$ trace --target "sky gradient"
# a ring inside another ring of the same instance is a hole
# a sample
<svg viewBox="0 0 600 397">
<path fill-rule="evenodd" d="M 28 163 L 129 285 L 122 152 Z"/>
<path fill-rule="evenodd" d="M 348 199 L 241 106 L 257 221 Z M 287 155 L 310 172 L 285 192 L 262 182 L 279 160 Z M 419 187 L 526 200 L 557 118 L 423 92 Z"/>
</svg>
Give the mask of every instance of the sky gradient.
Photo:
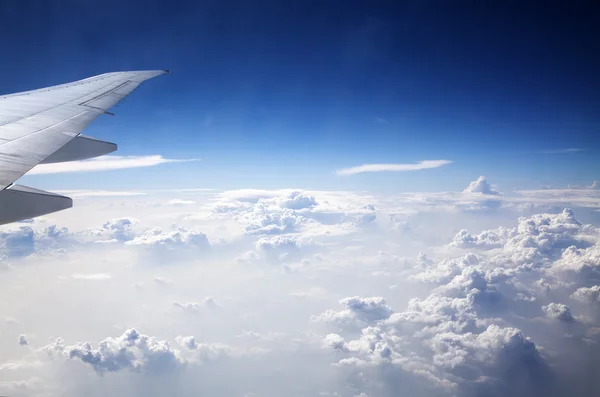
<svg viewBox="0 0 600 397">
<path fill-rule="evenodd" d="M 47 189 L 154 187 L 158 184 L 179 187 L 236 188 L 245 187 L 278 188 L 291 187 L 383 190 L 456 190 L 483 174 L 506 190 L 546 185 L 589 184 L 598 177 L 600 143 L 598 110 L 600 18 L 586 3 L 536 6 L 511 1 L 493 5 L 474 1 L 459 7 L 442 2 L 416 2 L 308 1 L 291 3 L 276 1 L 131 2 L 67 1 L 63 2 L 23 1 L 0 4 L 0 43 L 4 52 L 0 70 L 0 91 L 9 93 L 77 80 L 105 72 L 142 69 L 172 69 L 172 74 L 147 82 L 115 109 L 116 117 L 100 118 L 85 133 L 120 144 L 118 156 L 159 155 L 169 159 L 198 159 L 202 161 L 90 174 L 26 176 L 27 183 Z M 416 171 L 339 175 L 335 171 L 365 164 L 411 164 L 426 160 L 446 160 L 452 163 L 439 168 Z"/>
<path fill-rule="evenodd" d="M 21 397 L 313 397 L 598 397 L 600 393 L 600 194 L 599 117 L 600 15 L 590 3 L 477 1 L 185 1 L 0 0 L 0 91 L 14 93 L 119 70 L 170 69 L 172 73 L 147 81 L 114 109 L 115 117 L 101 116 L 84 133 L 119 144 L 118 152 L 87 161 L 35 166 L 19 183 L 74 198 L 72 208 L 0 227 L 0 396 Z"/>
</svg>

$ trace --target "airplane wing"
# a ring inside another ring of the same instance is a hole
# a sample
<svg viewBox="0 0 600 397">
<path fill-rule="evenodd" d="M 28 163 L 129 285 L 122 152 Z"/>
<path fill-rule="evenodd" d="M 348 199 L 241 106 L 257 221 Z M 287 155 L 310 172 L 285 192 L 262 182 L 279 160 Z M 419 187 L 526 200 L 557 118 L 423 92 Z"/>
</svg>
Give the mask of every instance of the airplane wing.
<svg viewBox="0 0 600 397">
<path fill-rule="evenodd" d="M 8 223 L 46 214 L 71 207 L 73 202 L 68 198 L 47 192 L 12 184 L 38 164 L 79 160 L 103 155 L 115 151 L 117 145 L 81 135 L 82 131 L 98 116 L 104 114 L 111 114 L 108 110 L 129 94 L 144 81 L 168 72 L 164 70 L 139 71 L 107 73 L 70 83 L 8 95 L 0 95 L 0 224 Z"/>
</svg>

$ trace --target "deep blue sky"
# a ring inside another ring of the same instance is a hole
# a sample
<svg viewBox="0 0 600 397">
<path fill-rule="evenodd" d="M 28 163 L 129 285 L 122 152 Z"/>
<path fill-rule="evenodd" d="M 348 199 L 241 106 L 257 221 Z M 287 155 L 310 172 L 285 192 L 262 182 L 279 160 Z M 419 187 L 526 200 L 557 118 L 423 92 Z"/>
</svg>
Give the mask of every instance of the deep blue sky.
<svg viewBox="0 0 600 397">
<path fill-rule="evenodd" d="M 589 2 L 547 2 L 542 6 L 527 2 L 485 1 L 198 1 L 18 1 L 0 1 L 0 91 L 8 93 L 71 81 L 110 71 L 171 68 L 172 74 L 147 82 L 115 110 L 117 117 L 99 119 L 85 133 L 119 143 L 121 155 L 159 154 L 171 158 L 201 158 L 202 162 L 84 175 L 32 176 L 30 184 L 47 188 L 150 188 L 166 184 L 177 187 L 295 187 L 421 190 L 459 189 L 482 173 L 505 189 L 543 184 L 589 183 L 600 176 L 600 39 L 600 12 Z M 343 177 L 335 175 L 335 169 L 369 163 L 406 163 L 430 159 L 449 159 L 456 163 L 433 170 L 397 173 L 365 174 Z M 540 152 L 572 148 L 586 149 L 578 153 L 552 154 Z"/>
</svg>

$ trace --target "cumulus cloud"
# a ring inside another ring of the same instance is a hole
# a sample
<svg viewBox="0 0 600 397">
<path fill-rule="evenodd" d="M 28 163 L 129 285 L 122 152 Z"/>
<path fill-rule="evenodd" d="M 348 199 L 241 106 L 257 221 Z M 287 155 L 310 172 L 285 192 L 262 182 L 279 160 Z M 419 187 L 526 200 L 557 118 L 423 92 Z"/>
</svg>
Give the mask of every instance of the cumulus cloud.
<svg viewBox="0 0 600 397">
<path fill-rule="evenodd" d="M 19 334 L 19 339 L 18 341 L 20 346 L 25 346 L 29 345 L 29 343 L 26 337 L 26 335 L 22 334 L 20 336 Z"/>
<path fill-rule="evenodd" d="M 575 321 L 570 308 L 566 305 L 559 303 L 550 302 L 548 305 L 542 306 L 542 309 L 546 314 L 548 318 L 557 320 L 568 323 Z"/>
<path fill-rule="evenodd" d="M 339 175 L 351 175 L 368 172 L 395 172 L 416 171 L 441 167 L 452 163 L 452 161 L 446 160 L 424 160 L 413 164 L 366 164 L 359 166 L 349 168 L 341 169 L 335 172 Z"/>
<path fill-rule="evenodd" d="M 40 254 L 47 254 L 60 253 L 63 247 L 70 245 L 72 237 L 66 228 L 57 227 L 55 224 L 50 226 L 35 229 L 31 226 L 23 226 L 5 231 L 0 233 L 0 263 L 5 255 L 6 258 L 17 257 L 23 257 L 31 255 L 35 253 Z"/>
<path fill-rule="evenodd" d="M 271 238 L 267 237 L 262 237 L 256 242 L 256 246 L 257 250 L 267 253 L 276 253 L 283 254 L 295 251 L 300 247 L 296 239 L 292 237 L 286 237 L 276 236 Z"/>
<path fill-rule="evenodd" d="M 89 230 L 89 233 L 95 237 L 101 237 L 108 241 L 122 241 L 120 242 L 128 241 L 134 238 L 137 232 L 136 231 L 135 226 L 139 224 L 139 220 L 132 218 L 116 218 L 105 222 L 101 228 Z"/>
<path fill-rule="evenodd" d="M 218 360 L 228 356 L 234 352 L 232 348 L 224 344 L 214 343 L 200 343 L 196 341 L 195 337 L 191 336 L 186 336 L 184 337 L 180 336 L 176 338 L 177 345 L 187 350 L 193 354 L 188 354 L 188 362 L 195 363 L 200 363 Z"/>
<path fill-rule="evenodd" d="M 589 282 L 586 271 L 600 269 L 600 256 L 595 256 L 600 235 L 598 230 L 577 220 L 572 210 L 566 209 L 558 214 L 541 214 L 520 218 L 516 228 L 500 227 L 472 235 L 465 230 L 458 233 L 451 245 L 467 250 L 474 249 L 479 252 L 436 261 L 419 259 L 410 278 L 434 285 L 428 297 L 411 299 L 405 311 L 397 311 L 384 304 L 383 310 L 365 311 L 364 308 L 381 307 L 382 299 L 353 297 L 340 301 L 353 304 L 343 311 L 328 310 L 313 318 L 346 331 L 348 324 L 362 327 L 361 336 L 348 338 L 341 334 L 329 334 L 323 337 L 323 345 L 342 355 L 337 366 L 362 368 L 396 366 L 400 373 L 421 379 L 432 388 L 426 395 L 442 390 L 444 395 L 536 395 L 558 390 L 561 395 L 576 384 L 561 384 L 559 389 L 553 389 L 558 379 L 550 368 L 560 362 L 559 357 L 574 354 L 573 347 L 562 349 L 564 331 L 559 324 L 576 324 L 581 328 L 570 328 L 574 333 L 570 337 L 590 342 L 590 335 L 597 335 L 594 325 L 579 323 L 568 305 L 553 300 L 560 296 L 582 302 L 596 302 L 599 288 L 578 286 Z M 551 321 L 542 327 L 535 320 L 541 312 Z M 545 351 L 551 349 L 553 355 L 545 355 L 536 343 L 536 338 L 544 342 Z M 581 346 L 576 353 L 585 357 L 587 347 Z"/>
<path fill-rule="evenodd" d="M 470 193 L 480 193 L 486 195 L 499 195 L 500 193 L 492 188 L 488 181 L 484 176 L 480 176 L 476 181 L 471 182 L 469 186 L 463 192 Z"/>
<path fill-rule="evenodd" d="M 280 213 L 270 213 L 256 214 L 245 227 L 246 234 L 255 235 L 263 235 L 289 233 L 299 230 L 298 229 L 304 221 L 304 218 L 291 212 L 284 212 Z"/>
<path fill-rule="evenodd" d="M 34 230 L 30 227 L 22 227 L 17 230 L 0 233 L 0 249 L 3 254 L 10 256 L 23 256 L 31 254 L 34 250 Z"/>
<path fill-rule="evenodd" d="M 276 201 L 281 207 L 293 210 L 297 210 L 314 207 L 318 204 L 314 196 L 309 196 L 302 192 L 298 191 L 293 191 L 288 194 L 276 200 Z"/>
<path fill-rule="evenodd" d="M 99 375 L 108 372 L 116 372 L 125 369 L 138 372 L 156 372 L 171 371 L 186 363 L 179 356 L 177 350 L 173 349 L 168 342 L 159 340 L 154 337 L 141 334 L 136 329 L 128 329 L 120 336 L 116 338 L 109 337 L 100 342 L 97 348 L 93 348 L 92 344 L 88 342 L 80 343 L 73 345 L 65 345 L 61 337 L 54 342 L 42 348 L 51 356 L 61 355 L 70 359 L 77 359 L 91 366 Z"/>
<path fill-rule="evenodd" d="M 270 191 L 252 190 L 195 195 L 188 215 L 165 204 L 169 196 L 102 199 L 103 218 L 75 219 L 65 229 L 59 216 L 54 227 L 43 221 L 1 230 L 0 247 L 11 263 L 0 282 L 8 304 L 3 307 L 6 316 L 14 316 L 36 338 L 28 341 L 55 340 L 41 350 L 58 360 L 68 360 L 69 365 L 55 366 L 36 348 L 19 349 L 17 326 L 5 325 L 7 357 L 0 359 L 0 368 L 7 382 L 24 382 L 34 374 L 50 385 L 59 385 L 47 371 L 59 371 L 68 397 L 89 389 L 110 395 L 125 382 L 137 385 L 150 396 L 169 393 L 175 383 L 182 394 L 244 395 L 251 391 L 264 397 L 291 394 L 357 396 L 390 396 L 402 391 L 417 397 L 528 395 L 592 395 L 600 386 L 588 368 L 598 368 L 600 326 L 597 307 L 600 279 L 600 231 L 589 223 L 599 196 L 592 189 L 537 192 L 513 196 L 461 193 L 377 195 L 365 192 L 311 191 L 293 189 Z M 178 266 L 159 268 L 145 265 L 157 256 L 163 264 L 179 258 Z M 472 210 L 491 200 L 501 203 L 493 213 Z M 577 203 L 573 210 L 554 207 L 556 203 Z M 84 374 L 86 368 L 105 376 L 100 380 Z M 19 353 L 24 363 L 35 359 L 37 366 L 16 364 Z M 42 254 L 49 251 L 63 253 L 51 260 Z M 554 206 L 539 214 L 540 203 Z M 147 288 L 130 288 L 145 279 Z M 150 329 L 148 337 L 132 327 Z M 536 204 L 525 209 L 507 204 Z M 120 336 L 103 338 L 117 328 Z M 13 390 L 0 382 L 1 393 Z M 62 322 L 46 322 L 59 316 Z"/>
<path fill-rule="evenodd" d="M 489 249 L 502 247 L 510 236 L 513 231 L 503 227 L 493 230 L 485 231 L 473 237 L 465 228 L 458 232 L 450 244 L 461 248 L 476 248 Z"/>
<path fill-rule="evenodd" d="M 180 228 L 177 230 L 166 232 L 159 228 L 155 228 L 144 231 L 145 232 L 126 242 L 125 245 L 130 246 L 167 247 L 165 248 L 174 249 L 184 247 L 208 248 L 210 244 L 206 235 L 201 232 L 193 230 L 187 230 L 184 228 Z"/>
<path fill-rule="evenodd" d="M 400 372 L 397 376 L 414 376 L 431 389 L 424 395 L 444 390 L 444 395 L 467 394 L 486 395 L 475 390 L 487 386 L 487 393 L 491 393 L 499 381 L 506 390 L 511 390 L 511 383 L 520 377 L 519 388 L 511 391 L 519 393 L 537 390 L 544 387 L 528 380 L 531 373 L 550 373 L 534 342 L 523 334 L 519 329 L 489 324 L 483 319 L 478 318 L 475 307 L 466 299 L 432 296 L 424 301 L 415 300 L 411 302 L 407 311 L 394 313 L 391 317 L 372 321 L 364 328 L 358 338 L 347 340 L 335 333 L 325 336 L 323 345 L 344 354 L 345 358 L 340 359 L 337 365 L 344 367 L 352 366 L 361 368 L 395 366 Z M 514 368 L 509 373 L 505 372 L 505 368 Z"/>
<path fill-rule="evenodd" d="M 571 298 L 582 302 L 600 302 L 600 285 L 595 285 L 589 288 L 583 287 L 576 290 L 571 296 Z"/>
<path fill-rule="evenodd" d="M 216 302 L 214 298 L 209 296 L 204 299 L 201 303 L 193 302 L 189 302 L 181 303 L 175 300 L 172 304 L 173 306 L 181 310 L 193 313 L 196 313 L 202 310 L 203 307 L 207 309 L 216 309 L 220 306 Z"/>
<path fill-rule="evenodd" d="M 317 316 L 312 317 L 314 321 L 320 321 L 332 323 L 340 326 L 357 325 L 363 325 L 373 321 L 385 319 L 391 315 L 393 311 L 386 303 L 385 299 L 381 297 L 362 297 L 356 296 L 342 299 L 338 302 L 347 308 L 341 311 L 329 310 Z"/>
<path fill-rule="evenodd" d="M 179 309 L 190 312 L 197 312 L 202 309 L 200 308 L 202 307 L 199 303 L 193 302 L 179 303 L 181 302 L 173 301 L 173 306 Z"/>
</svg>

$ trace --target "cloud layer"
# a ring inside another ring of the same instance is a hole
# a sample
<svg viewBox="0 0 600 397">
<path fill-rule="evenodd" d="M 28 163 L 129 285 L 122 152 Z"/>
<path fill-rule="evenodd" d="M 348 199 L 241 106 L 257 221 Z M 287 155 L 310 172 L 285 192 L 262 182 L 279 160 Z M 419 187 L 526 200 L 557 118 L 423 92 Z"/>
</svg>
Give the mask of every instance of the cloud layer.
<svg viewBox="0 0 600 397">
<path fill-rule="evenodd" d="M 208 395 L 275 396 L 283 395 L 394 396 L 400 390 L 411 396 L 594 396 L 600 388 L 595 371 L 600 365 L 600 305 L 600 234 L 596 212 L 600 198 L 596 190 L 549 190 L 501 195 L 480 177 L 464 192 L 417 193 L 385 196 L 358 192 L 250 189 L 220 192 L 164 192 L 135 196 L 88 197 L 86 206 L 43 219 L 0 229 L 0 253 L 3 323 L 0 393 L 31 396 L 124 395 Z"/>
</svg>

